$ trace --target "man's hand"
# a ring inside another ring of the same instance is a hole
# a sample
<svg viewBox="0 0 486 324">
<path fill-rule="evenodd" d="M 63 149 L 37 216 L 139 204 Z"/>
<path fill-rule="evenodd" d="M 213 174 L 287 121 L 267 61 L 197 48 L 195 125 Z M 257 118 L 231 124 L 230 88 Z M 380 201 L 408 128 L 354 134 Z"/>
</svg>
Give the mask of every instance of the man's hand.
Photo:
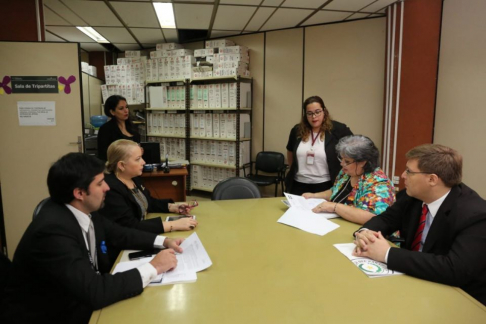
<svg viewBox="0 0 486 324">
<path fill-rule="evenodd" d="M 164 241 L 164 246 L 170 249 L 172 249 L 176 252 L 181 253 L 183 252 L 183 250 L 180 246 L 180 244 L 185 240 L 182 238 L 178 238 L 174 239 L 166 238 Z"/>
<path fill-rule="evenodd" d="M 377 232 L 370 230 L 364 230 L 356 233 L 354 242 L 356 245 L 356 250 L 359 252 L 368 250 L 367 249 L 368 244 L 375 242 L 376 238 L 379 236 Z"/>
<path fill-rule="evenodd" d="M 156 255 L 150 262 L 151 265 L 157 270 L 157 274 L 160 274 L 173 269 L 177 266 L 177 262 L 178 262 L 173 249 L 165 249 L 167 250 L 163 250 Z"/>
<path fill-rule="evenodd" d="M 366 257 L 378 261 L 386 263 L 386 255 L 390 246 L 387 240 L 382 236 L 381 232 L 376 232 L 368 230 L 356 234 L 356 239 L 354 243 L 356 244 L 356 248 L 353 252 L 353 256 Z"/>
</svg>

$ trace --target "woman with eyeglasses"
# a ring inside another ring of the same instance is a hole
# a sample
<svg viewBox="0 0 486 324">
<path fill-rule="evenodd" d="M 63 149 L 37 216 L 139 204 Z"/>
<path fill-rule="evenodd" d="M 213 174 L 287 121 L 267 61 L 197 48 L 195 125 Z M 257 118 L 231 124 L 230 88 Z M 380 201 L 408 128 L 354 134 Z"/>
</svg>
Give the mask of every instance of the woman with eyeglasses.
<svg viewBox="0 0 486 324">
<path fill-rule="evenodd" d="M 112 95 L 105 101 L 104 108 L 105 115 L 111 118 L 111 119 L 100 127 L 97 137 L 98 147 L 97 146 L 98 154 L 98 158 L 104 161 L 107 161 L 107 151 L 110 144 L 119 139 L 124 139 L 131 140 L 137 143 L 140 143 L 140 135 L 131 121 L 129 117 L 129 110 L 126 99 L 119 95 Z"/>
<path fill-rule="evenodd" d="M 330 188 L 340 170 L 340 167 L 335 150 L 336 145 L 341 138 L 352 134 L 351 130 L 344 124 L 331 119 L 330 115 L 321 98 L 317 96 L 311 96 L 303 102 L 301 122 L 291 130 L 286 148 L 287 150 L 287 158 L 290 169 L 285 180 L 286 192 L 297 195 L 301 195 L 306 192 L 314 193 L 324 191 Z"/>
<path fill-rule="evenodd" d="M 339 173 L 333 186 L 331 189 L 317 193 L 303 193 L 304 198 L 322 198 L 328 201 L 320 204 L 313 209 L 314 212 L 319 212 L 334 213 L 349 221 L 360 224 L 366 223 L 371 217 L 383 213 L 387 208 L 393 204 L 395 200 L 395 196 L 393 184 L 378 165 L 379 153 L 377 148 L 374 144 L 368 137 L 360 135 L 354 135 L 342 138 L 337 145 L 336 149 L 342 169 Z"/>
</svg>

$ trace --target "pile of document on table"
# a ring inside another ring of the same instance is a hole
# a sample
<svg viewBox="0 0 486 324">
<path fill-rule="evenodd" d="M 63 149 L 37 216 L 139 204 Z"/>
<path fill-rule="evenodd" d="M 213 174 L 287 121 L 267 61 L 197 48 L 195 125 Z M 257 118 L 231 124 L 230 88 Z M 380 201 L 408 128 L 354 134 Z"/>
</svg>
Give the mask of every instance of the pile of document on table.
<svg viewBox="0 0 486 324">
<path fill-rule="evenodd" d="M 288 201 L 283 201 L 286 205 L 290 207 L 278 221 L 280 223 L 295 227 L 308 232 L 322 236 L 334 230 L 340 226 L 328 220 L 329 219 L 339 217 L 336 213 L 314 213 L 312 209 L 326 200 L 322 199 L 317 199 L 313 198 L 307 199 L 301 196 L 284 193 Z"/>
<path fill-rule="evenodd" d="M 198 272 L 206 269 L 212 265 L 211 259 L 210 259 L 197 234 L 195 232 L 183 241 L 181 245 L 184 253 L 178 254 L 176 252 L 176 257 L 178 261 L 177 267 L 174 269 L 161 274 L 148 285 L 150 286 L 165 285 L 179 283 L 195 282 L 197 278 L 196 272 Z M 122 262 L 118 263 L 114 269 L 113 274 L 130 270 L 136 268 L 141 265 L 150 262 L 154 257 L 149 257 L 147 258 L 139 259 L 134 261 Z"/>
</svg>

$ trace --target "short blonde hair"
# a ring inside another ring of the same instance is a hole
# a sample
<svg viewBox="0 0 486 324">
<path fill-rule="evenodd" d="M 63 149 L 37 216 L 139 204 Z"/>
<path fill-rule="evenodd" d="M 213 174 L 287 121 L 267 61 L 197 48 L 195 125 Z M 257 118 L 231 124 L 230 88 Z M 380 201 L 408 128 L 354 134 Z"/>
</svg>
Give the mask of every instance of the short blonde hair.
<svg viewBox="0 0 486 324">
<path fill-rule="evenodd" d="M 129 156 L 131 147 L 137 147 L 140 145 L 134 141 L 123 139 L 114 141 L 108 148 L 107 153 L 107 161 L 105 165 L 107 173 L 117 173 L 117 168 L 118 162 L 126 160 Z"/>
</svg>

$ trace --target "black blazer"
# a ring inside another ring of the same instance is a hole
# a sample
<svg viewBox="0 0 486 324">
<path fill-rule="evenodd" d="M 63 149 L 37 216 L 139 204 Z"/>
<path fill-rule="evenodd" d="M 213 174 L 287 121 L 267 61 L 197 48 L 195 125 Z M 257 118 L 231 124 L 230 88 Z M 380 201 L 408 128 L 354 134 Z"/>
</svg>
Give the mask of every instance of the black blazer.
<svg viewBox="0 0 486 324">
<path fill-rule="evenodd" d="M 108 251 L 101 248 L 103 242 L 110 243 L 118 248 L 145 249 L 153 248 L 156 235 L 132 229 L 124 228 L 95 213 L 91 213 L 96 235 L 98 262 L 101 275 L 96 274 L 89 261 L 88 252 L 82 230 L 73 214 L 65 205 L 48 202 L 28 227 L 21 240 L 14 255 L 12 273 L 6 288 L 2 312 L 2 323 L 36 323 L 40 322 L 51 323 L 87 323 L 92 311 L 139 294 L 143 291 L 142 281 L 139 272 L 135 269 L 113 275 L 107 274 L 110 270 Z"/>
<path fill-rule="evenodd" d="M 331 179 L 330 180 L 333 184 L 341 168 L 336 152 L 335 148 L 340 139 L 346 136 L 353 135 L 349 127 L 342 123 L 336 121 L 332 121 L 333 126 L 331 130 L 325 133 L 325 141 L 324 146 Z M 285 182 L 287 191 L 291 191 L 295 176 L 298 171 L 298 163 L 296 153 L 299 145 L 302 139 L 298 135 L 298 130 L 299 124 L 297 124 L 290 132 L 288 143 L 286 147 L 287 150 L 292 152 L 293 156 L 293 163 L 286 177 Z"/>
<path fill-rule="evenodd" d="M 135 228 L 141 230 L 157 234 L 164 233 L 164 230 L 161 218 L 154 218 L 141 221 L 142 216 L 142 212 L 140 207 L 130 190 L 117 178 L 114 173 L 105 174 L 105 180 L 110 189 L 106 194 L 104 207 L 99 212 L 105 217 L 125 227 Z M 169 213 L 168 204 L 173 203 L 173 199 L 158 199 L 151 197 L 150 193 L 142 184 L 141 178 L 137 177 L 132 179 L 139 190 L 141 190 L 147 199 L 148 203 L 148 212 Z"/>
<path fill-rule="evenodd" d="M 422 252 L 415 252 L 410 250 L 420 217 L 422 205 L 422 201 L 408 196 L 403 189 L 397 196 L 397 201 L 382 214 L 373 218 L 362 226 L 375 231 L 381 231 L 384 235 L 388 235 L 399 229 L 402 237 L 406 240 L 404 248 L 391 248 L 388 257 L 388 268 L 423 279 L 440 283 L 459 287 L 481 302 L 486 305 L 486 202 L 474 191 L 464 184 L 453 187 L 439 209 L 429 230 Z"/>
<path fill-rule="evenodd" d="M 107 150 L 110 144 L 115 141 L 121 139 L 126 139 L 131 140 L 135 142 L 140 143 L 140 134 L 133 129 L 133 137 L 128 137 L 122 133 L 118 126 L 115 118 L 113 118 L 101 126 L 98 132 L 97 139 L 98 146 L 97 147 L 98 154 L 98 158 L 104 161 L 107 161 Z"/>
</svg>

